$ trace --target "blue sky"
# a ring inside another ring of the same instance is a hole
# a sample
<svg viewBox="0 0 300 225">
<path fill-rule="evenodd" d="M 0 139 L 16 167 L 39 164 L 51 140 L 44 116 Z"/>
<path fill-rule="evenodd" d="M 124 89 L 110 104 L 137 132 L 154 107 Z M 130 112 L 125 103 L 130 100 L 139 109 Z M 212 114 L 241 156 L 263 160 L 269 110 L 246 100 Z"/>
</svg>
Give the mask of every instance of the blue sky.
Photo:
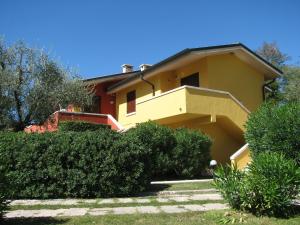
<svg viewBox="0 0 300 225">
<path fill-rule="evenodd" d="M 300 1 L 296 0 L 269 1 L 265 0 L 256 1 L 206 0 L 155 0 L 151 1 L 137 0 L 128 1 L 114 0 L 104 0 L 98 1 L 94 0 L 50 0 L 46 1 L 32 0 L 1 0 L 0 21 L 0 33 L 9 44 L 21 39 L 35 47 L 44 48 L 54 57 L 64 65 L 77 68 L 83 77 L 91 77 L 104 74 L 108 74 L 121 72 L 121 64 L 128 63 L 134 65 L 136 69 L 143 63 L 153 64 L 185 48 L 242 42 L 252 49 L 256 49 L 265 41 L 269 42 L 276 41 L 282 51 L 290 55 L 293 63 L 300 61 Z"/>
</svg>

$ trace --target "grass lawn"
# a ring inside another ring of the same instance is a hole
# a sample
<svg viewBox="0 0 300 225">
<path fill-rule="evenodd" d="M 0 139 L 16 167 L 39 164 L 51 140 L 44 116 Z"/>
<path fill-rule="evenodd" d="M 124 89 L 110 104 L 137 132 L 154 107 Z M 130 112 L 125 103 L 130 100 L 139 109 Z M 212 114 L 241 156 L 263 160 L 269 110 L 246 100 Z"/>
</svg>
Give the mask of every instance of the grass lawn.
<svg viewBox="0 0 300 225">
<path fill-rule="evenodd" d="M 212 182 L 195 182 L 193 183 L 186 183 L 168 184 L 152 184 L 149 191 L 169 191 L 186 190 L 193 190 L 206 189 L 210 189 L 215 187 L 212 184 Z"/>
<path fill-rule="evenodd" d="M 97 217 L 89 216 L 66 218 L 51 218 L 29 219 L 12 219 L 4 221 L 4 224 L 19 225 L 55 225 L 59 224 L 66 225 L 123 225 L 127 224 L 134 225 L 197 225 L 201 224 L 210 225 L 216 225 L 225 224 L 226 220 L 229 224 L 244 225 L 242 224 L 259 225 L 296 225 L 300 224 L 300 215 L 294 217 L 289 219 L 280 219 L 264 217 L 257 217 L 247 214 L 242 214 L 231 211 L 220 211 L 213 211 L 202 213 L 195 213 L 169 214 L 160 213 L 162 214 L 152 214 L 118 215 L 101 216 Z M 225 216 L 225 212 L 230 214 Z"/>
</svg>

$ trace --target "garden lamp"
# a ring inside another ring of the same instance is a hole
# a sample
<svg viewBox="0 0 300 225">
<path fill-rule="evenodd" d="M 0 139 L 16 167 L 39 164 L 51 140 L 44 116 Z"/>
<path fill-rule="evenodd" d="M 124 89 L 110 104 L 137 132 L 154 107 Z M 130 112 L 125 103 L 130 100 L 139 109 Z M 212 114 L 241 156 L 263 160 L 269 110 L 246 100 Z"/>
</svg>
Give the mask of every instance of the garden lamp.
<svg viewBox="0 0 300 225">
<path fill-rule="evenodd" d="M 217 161 L 215 160 L 211 160 L 209 165 L 211 169 L 213 177 L 214 177 L 214 171 L 217 165 Z"/>
</svg>

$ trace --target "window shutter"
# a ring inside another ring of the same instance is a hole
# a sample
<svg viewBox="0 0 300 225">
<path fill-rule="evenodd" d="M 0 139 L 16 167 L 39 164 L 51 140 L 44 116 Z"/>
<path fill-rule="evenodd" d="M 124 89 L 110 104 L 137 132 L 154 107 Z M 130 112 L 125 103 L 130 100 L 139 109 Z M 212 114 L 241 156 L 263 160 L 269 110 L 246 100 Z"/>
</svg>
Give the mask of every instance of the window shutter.
<svg viewBox="0 0 300 225">
<path fill-rule="evenodd" d="M 134 91 L 130 91 L 132 92 L 128 92 L 127 95 L 127 114 L 131 113 L 136 111 L 136 92 Z"/>
</svg>

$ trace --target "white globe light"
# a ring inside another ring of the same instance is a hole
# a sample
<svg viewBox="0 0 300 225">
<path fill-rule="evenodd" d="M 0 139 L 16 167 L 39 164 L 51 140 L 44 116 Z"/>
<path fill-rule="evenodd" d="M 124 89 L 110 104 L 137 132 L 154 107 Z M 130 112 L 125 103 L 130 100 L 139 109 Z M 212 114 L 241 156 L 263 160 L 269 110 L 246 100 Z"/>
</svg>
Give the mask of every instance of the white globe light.
<svg viewBox="0 0 300 225">
<path fill-rule="evenodd" d="M 210 163 L 211 168 L 212 166 L 216 166 L 217 165 L 217 161 L 215 160 L 211 160 Z"/>
</svg>

